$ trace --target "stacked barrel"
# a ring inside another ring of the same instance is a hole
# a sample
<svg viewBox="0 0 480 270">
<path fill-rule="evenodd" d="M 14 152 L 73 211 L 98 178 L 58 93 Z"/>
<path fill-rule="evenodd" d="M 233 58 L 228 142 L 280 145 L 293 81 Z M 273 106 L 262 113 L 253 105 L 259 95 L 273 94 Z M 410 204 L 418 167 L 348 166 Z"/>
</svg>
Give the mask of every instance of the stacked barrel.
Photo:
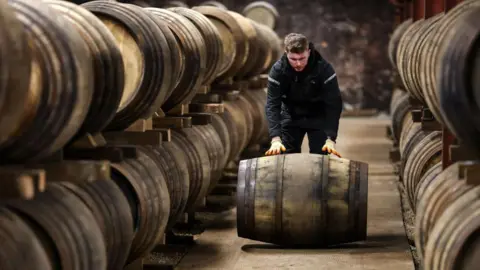
<svg viewBox="0 0 480 270">
<path fill-rule="evenodd" d="M 2 241 L 0 264 L 0 269 L 108 269 L 117 270 L 149 254 L 183 220 L 186 213 L 195 213 L 223 177 L 226 168 L 238 166 L 238 160 L 248 150 L 248 155 L 262 155 L 260 146 L 269 138 L 263 108 L 266 99 L 265 74 L 281 54 L 280 39 L 271 28 L 230 10 L 213 6 L 158 8 L 101 0 L 78 5 L 58 0 L 0 0 L 0 111 L 0 175 L 2 182 L 0 217 L 0 234 Z"/>
<path fill-rule="evenodd" d="M 398 25 L 392 34 L 389 46 L 389 57 L 399 76 L 400 80 L 392 96 L 390 134 L 400 157 L 398 164 L 402 190 L 414 217 L 412 238 L 423 269 L 473 269 L 478 267 L 478 252 L 480 252 L 480 239 L 477 234 L 480 229 L 479 213 L 480 209 L 478 162 L 480 155 L 480 125 L 477 118 L 480 107 L 478 96 L 480 92 L 480 49 L 479 45 L 480 27 L 478 20 L 480 13 L 480 0 L 465 0 L 446 11 L 424 19 L 415 20 L 409 19 Z M 472 153 L 466 161 L 457 161 L 450 165 L 441 163 L 443 151 L 449 151 L 444 140 L 449 137 L 448 132 L 452 132 L 458 144 Z"/>
</svg>

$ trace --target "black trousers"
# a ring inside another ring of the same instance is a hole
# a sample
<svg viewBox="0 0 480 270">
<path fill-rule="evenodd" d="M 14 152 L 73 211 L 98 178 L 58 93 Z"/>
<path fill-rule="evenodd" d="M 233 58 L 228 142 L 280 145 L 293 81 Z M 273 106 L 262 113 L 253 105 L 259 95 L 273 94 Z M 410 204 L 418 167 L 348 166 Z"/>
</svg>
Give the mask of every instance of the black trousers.
<svg viewBox="0 0 480 270">
<path fill-rule="evenodd" d="M 320 129 L 314 129 L 304 128 L 297 126 L 284 126 L 283 124 L 281 138 L 284 145 L 286 149 L 286 153 L 301 153 L 301 147 L 305 134 L 307 134 L 309 142 L 310 153 L 315 154 L 321 154 L 326 155 L 329 153 L 321 150 L 326 141 L 327 137 L 324 131 Z"/>
</svg>

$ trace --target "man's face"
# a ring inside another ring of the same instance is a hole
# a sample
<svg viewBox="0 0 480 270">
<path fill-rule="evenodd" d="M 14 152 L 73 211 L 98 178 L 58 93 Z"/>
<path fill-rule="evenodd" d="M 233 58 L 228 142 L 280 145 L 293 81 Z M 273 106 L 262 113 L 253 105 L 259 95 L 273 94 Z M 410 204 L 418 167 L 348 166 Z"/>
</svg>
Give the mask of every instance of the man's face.
<svg viewBox="0 0 480 270">
<path fill-rule="evenodd" d="M 310 53 L 310 48 L 302 53 L 293 53 L 291 52 L 287 53 L 287 57 L 290 65 L 294 68 L 295 71 L 300 72 L 306 67 Z"/>
</svg>

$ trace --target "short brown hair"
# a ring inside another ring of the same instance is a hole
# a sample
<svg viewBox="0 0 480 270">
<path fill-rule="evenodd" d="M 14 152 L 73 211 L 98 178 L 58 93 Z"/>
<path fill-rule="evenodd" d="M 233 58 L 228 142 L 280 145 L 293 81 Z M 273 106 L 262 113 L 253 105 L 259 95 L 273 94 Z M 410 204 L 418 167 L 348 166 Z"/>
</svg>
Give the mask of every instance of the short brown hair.
<svg viewBox="0 0 480 270">
<path fill-rule="evenodd" d="M 302 53 L 308 49 L 308 41 L 305 35 L 297 33 L 290 33 L 285 37 L 284 42 L 285 51 L 288 53 L 290 52 L 293 53 Z"/>
</svg>

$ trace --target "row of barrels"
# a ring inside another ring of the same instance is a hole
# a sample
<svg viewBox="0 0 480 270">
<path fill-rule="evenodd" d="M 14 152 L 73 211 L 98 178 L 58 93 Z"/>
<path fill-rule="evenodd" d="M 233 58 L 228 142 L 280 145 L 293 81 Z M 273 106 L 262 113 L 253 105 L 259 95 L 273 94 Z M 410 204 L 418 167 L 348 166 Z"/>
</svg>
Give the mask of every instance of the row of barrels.
<svg viewBox="0 0 480 270">
<path fill-rule="evenodd" d="M 123 130 L 139 119 L 146 119 L 160 112 L 167 112 L 191 99 L 202 86 L 213 86 L 227 79 L 248 80 L 266 72 L 280 54 L 280 41 L 272 30 L 234 12 L 214 7 L 174 8 L 170 9 L 148 8 L 111 1 L 94 1 L 79 5 L 57 0 L 0 0 L 0 56 L 0 109 L 4 112 L 0 117 L 0 160 L 4 165 L 39 162 L 86 134 Z M 109 177 L 88 178 L 84 183 L 48 182 L 45 189 L 30 200 L 3 200 L 0 210 L 2 246 L 0 265 L 0 269 L 121 269 L 127 264 L 147 255 L 162 241 L 164 234 L 182 219 L 184 213 L 195 211 L 220 179 L 227 163 L 236 161 L 246 147 L 260 143 L 268 137 L 263 110 L 267 93 L 262 89 L 242 90 L 236 99 L 222 101 L 226 112 L 212 115 L 211 124 L 171 130 L 171 141 L 151 146 L 135 146 L 136 156 L 109 163 Z M 65 162 L 95 164 L 89 160 Z"/>
<path fill-rule="evenodd" d="M 399 175 L 404 188 L 404 194 L 415 216 L 413 235 L 416 252 L 424 270 L 450 269 L 475 269 L 478 264 L 478 256 L 476 256 L 480 250 L 480 239 L 477 234 L 480 228 L 480 222 L 478 213 L 480 204 L 480 187 L 467 184 L 464 170 L 475 162 L 457 162 L 443 170 L 441 161 L 442 151 L 442 131 L 423 131 L 421 123 L 413 122 L 412 117 L 409 93 L 399 89 L 395 89 L 391 105 L 391 132 L 394 143 L 398 145 L 401 158 L 399 162 Z"/>
<path fill-rule="evenodd" d="M 389 45 L 389 57 L 393 65 L 397 70 L 404 88 L 411 96 L 430 110 L 437 121 L 450 129 L 463 144 L 475 151 L 475 154 L 480 155 L 480 142 L 477 138 L 480 134 L 480 124 L 475 116 L 480 109 L 480 91 L 479 74 L 480 52 L 477 38 L 480 32 L 480 27 L 477 19 L 480 14 L 480 0 L 465 0 L 458 4 L 454 8 L 425 19 L 414 20 L 410 19 L 403 21 L 393 32 Z"/>
</svg>

